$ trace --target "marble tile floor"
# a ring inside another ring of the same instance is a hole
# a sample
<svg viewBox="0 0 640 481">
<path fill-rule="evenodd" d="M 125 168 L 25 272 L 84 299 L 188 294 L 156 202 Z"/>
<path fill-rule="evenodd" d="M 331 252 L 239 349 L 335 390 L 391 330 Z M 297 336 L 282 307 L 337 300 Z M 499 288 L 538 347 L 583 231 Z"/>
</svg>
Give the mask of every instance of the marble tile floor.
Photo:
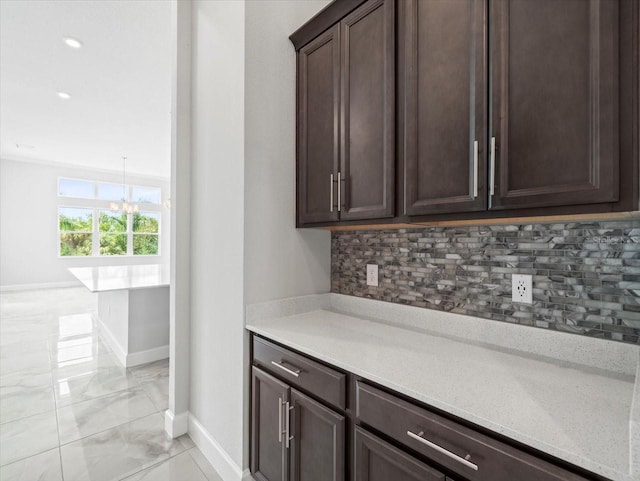
<svg viewBox="0 0 640 481">
<path fill-rule="evenodd" d="M 164 432 L 164 413 L 168 404 L 168 360 L 127 369 L 120 366 L 108 347 L 99 337 L 92 315 L 97 310 L 97 298 L 84 288 L 58 289 L 8 292 L 0 293 L 0 481 L 106 481 L 117 480 L 138 481 L 221 481 L 219 476 L 187 435 L 177 439 L 169 439 Z"/>
</svg>

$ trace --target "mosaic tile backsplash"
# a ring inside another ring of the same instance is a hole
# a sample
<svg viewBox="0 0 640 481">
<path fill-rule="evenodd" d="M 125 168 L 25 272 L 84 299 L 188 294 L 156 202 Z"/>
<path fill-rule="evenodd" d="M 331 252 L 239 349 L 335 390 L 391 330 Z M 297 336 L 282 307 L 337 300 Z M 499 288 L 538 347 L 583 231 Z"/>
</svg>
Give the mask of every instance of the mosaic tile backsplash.
<svg viewBox="0 0 640 481">
<path fill-rule="evenodd" d="M 579 223 L 416 228 L 395 230 L 345 231 L 332 233 L 331 259 L 332 263 L 331 292 L 446 311 L 632 343 L 640 343 L 640 220 L 620 222 L 583 222 Z M 533 305 L 513 304 L 511 300 L 511 274 L 531 274 L 533 278 Z M 366 265 L 370 263 L 379 264 L 379 287 L 366 286 Z"/>
</svg>

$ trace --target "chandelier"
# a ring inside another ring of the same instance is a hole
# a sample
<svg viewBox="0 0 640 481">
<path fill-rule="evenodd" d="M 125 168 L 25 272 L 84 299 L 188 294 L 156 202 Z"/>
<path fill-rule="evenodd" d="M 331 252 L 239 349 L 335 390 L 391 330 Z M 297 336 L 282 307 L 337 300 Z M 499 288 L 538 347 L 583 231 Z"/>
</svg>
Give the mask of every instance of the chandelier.
<svg viewBox="0 0 640 481">
<path fill-rule="evenodd" d="M 123 211 L 128 214 L 137 213 L 140 207 L 136 204 L 128 203 L 126 189 L 127 189 L 126 182 L 126 163 L 127 157 L 122 157 L 123 163 L 123 178 L 122 187 L 123 191 L 122 200 L 122 204 L 114 202 L 110 202 L 110 210 L 114 212 L 119 211 Z"/>
</svg>

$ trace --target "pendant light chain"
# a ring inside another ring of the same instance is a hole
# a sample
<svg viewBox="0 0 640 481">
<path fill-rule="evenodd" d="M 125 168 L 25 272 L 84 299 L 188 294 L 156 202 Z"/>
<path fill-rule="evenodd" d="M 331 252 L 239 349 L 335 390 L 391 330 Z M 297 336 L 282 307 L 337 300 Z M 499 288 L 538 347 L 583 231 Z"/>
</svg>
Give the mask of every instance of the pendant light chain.
<svg viewBox="0 0 640 481">
<path fill-rule="evenodd" d="M 136 204 L 129 204 L 127 201 L 127 196 L 126 173 L 126 164 L 127 156 L 122 156 L 123 164 L 123 175 L 122 190 L 123 188 L 122 204 L 121 206 L 116 203 L 112 202 L 110 205 L 110 210 L 114 212 L 118 211 L 122 211 L 128 214 L 132 214 L 139 211 L 139 206 Z"/>
</svg>

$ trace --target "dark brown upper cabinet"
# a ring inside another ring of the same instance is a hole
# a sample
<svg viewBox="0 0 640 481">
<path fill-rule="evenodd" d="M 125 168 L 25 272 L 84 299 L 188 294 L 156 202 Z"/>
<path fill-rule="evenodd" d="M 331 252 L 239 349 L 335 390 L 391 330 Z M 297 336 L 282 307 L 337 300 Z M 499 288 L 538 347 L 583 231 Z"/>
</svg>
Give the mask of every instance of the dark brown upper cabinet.
<svg viewBox="0 0 640 481">
<path fill-rule="evenodd" d="M 301 47 L 298 52 L 297 223 L 301 225 L 335 222 L 339 220 L 355 220 L 394 217 L 395 210 L 395 5 L 393 0 L 368 0 L 343 17 L 341 21 Z M 342 5 L 351 5 L 355 2 L 342 2 Z"/>
<path fill-rule="evenodd" d="M 640 2 L 630 0 L 335 0 L 290 37 L 298 53 L 297 192 L 297 226 L 312 226 L 421 222 L 509 217 L 589 214 L 636 211 L 639 206 L 639 36 Z"/>
<path fill-rule="evenodd" d="M 551 1 L 521 0 L 490 0 L 491 84 L 491 120 L 490 181 L 493 185 L 490 208 L 497 209 L 540 207 L 615 202 L 619 197 L 620 140 L 619 135 L 619 24 L 621 19 L 618 0 L 573 0 Z M 629 90 L 624 99 L 629 103 L 632 97 Z"/>
<path fill-rule="evenodd" d="M 484 0 L 407 0 L 399 3 L 399 39 L 401 58 L 399 73 L 402 135 L 404 141 L 400 147 L 404 154 L 404 183 L 405 199 L 404 214 L 419 215 L 485 210 L 487 205 L 486 172 L 487 75 L 486 70 L 487 6 Z"/>
<path fill-rule="evenodd" d="M 298 224 L 304 224 L 337 221 L 339 217 L 335 199 L 335 193 L 339 163 L 340 70 L 340 29 L 337 25 L 302 48 L 298 53 L 298 109 L 297 180 Z"/>
</svg>

